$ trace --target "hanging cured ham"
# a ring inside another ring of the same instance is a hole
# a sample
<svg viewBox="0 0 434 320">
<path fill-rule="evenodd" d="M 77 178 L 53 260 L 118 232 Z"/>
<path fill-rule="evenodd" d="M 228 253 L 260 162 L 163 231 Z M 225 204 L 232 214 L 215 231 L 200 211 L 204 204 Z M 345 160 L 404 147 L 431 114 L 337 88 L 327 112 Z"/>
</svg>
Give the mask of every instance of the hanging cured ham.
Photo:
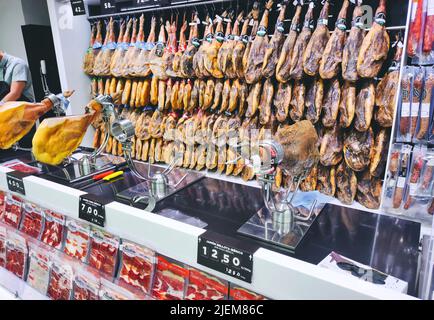
<svg viewBox="0 0 434 320">
<path fill-rule="evenodd" d="M 284 30 L 285 32 L 284 23 L 286 7 L 286 2 L 283 2 L 280 7 L 280 11 L 276 25 L 274 33 L 270 41 L 266 46 L 262 68 L 262 75 L 266 78 L 272 77 L 275 73 L 276 67 L 281 51 L 284 40 Z"/>
<path fill-rule="evenodd" d="M 144 24 L 145 20 L 144 19 L 144 15 L 141 15 L 140 20 L 138 32 L 136 40 L 132 49 L 130 55 L 126 68 L 129 76 L 136 77 L 140 76 L 139 72 L 140 71 L 140 65 L 142 61 L 143 56 L 141 56 L 142 52 L 145 48 L 145 39 Z"/>
<path fill-rule="evenodd" d="M 402 43 L 399 42 L 392 64 L 389 69 L 387 73 L 383 78 L 378 84 L 376 90 L 376 104 L 378 108 L 375 114 L 375 120 L 383 127 L 391 127 L 393 123 L 399 79 L 399 69 L 403 47 Z"/>
<path fill-rule="evenodd" d="M 361 45 L 365 36 L 365 32 L 363 29 L 363 24 L 361 20 L 363 13 L 361 6 L 361 2 L 362 1 L 358 0 L 358 5 L 354 9 L 353 14 L 352 27 L 350 31 L 343 50 L 342 59 L 342 75 L 343 79 L 347 81 L 354 82 L 358 80 L 359 76 L 357 72 L 357 62 L 359 55 Z"/>
<path fill-rule="evenodd" d="M 271 118 L 271 111 L 274 93 L 274 87 L 271 81 L 271 79 L 267 79 L 264 84 L 263 87 L 261 99 L 259 107 L 259 120 L 261 125 L 266 125 L 270 122 Z"/>
<path fill-rule="evenodd" d="M 177 52 L 175 54 L 172 64 L 172 69 L 176 77 L 184 77 L 181 72 L 181 58 L 183 55 L 187 47 L 187 43 L 185 33 L 187 29 L 188 25 L 184 15 L 183 23 L 181 27 L 180 34 L 180 38 Z"/>
<path fill-rule="evenodd" d="M 19 101 L 9 102 L 0 105 L 0 149 L 9 149 L 17 142 L 23 138 L 32 128 L 40 117 L 49 111 L 53 106 L 52 102 L 47 98 L 40 103 L 32 103 Z M 65 92 L 64 97 L 70 97 L 73 92 Z"/>
<path fill-rule="evenodd" d="M 303 58 L 307 45 L 310 40 L 312 35 L 312 31 L 314 27 L 313 22 L 313 16 L 314 2 L 309 3 L 309 8 L 305 16 L 303 27 L 301 32 L 297 38 L 294 47 L 291 58 L 290 67 L 290 77 L 294 79 L 298 80 L 302 79 L 303 75 Z"/>
<path fill-rule="evenodd" d="M 112 56 L 110 68 L 112 76 L 117 77 L 122 77 L 122 64 L 130 42 L 130 33 L 133 22 L 132 18 L 128 22 L 124 33 L 123 34 L 122 24 L 121 26 L 117 48 Z"/>
<path fill-rule="evenodd" d="M 295 45 L 300 29 L 301 13 L 302 9 L 301 5 L 297 5 L 295 13 L 291 23 L 290 31 L 288 35 L 283 44 L 282 48 L 276 67 L 276 79 L 282 83 L 286 83 L 290 78 L 291 61 L 292 55 Z"/>
<path fill-rule="evenodd" d="M 305 73 L 311 76 L 314 76 L 318 74 L 320 64 L 325 48 L 330 37 L 329 33 L 328 24 L 329 1 L 326 0 L 321 11 L 319 18 L 317 22 L 317 26 L 307 46 L 303 56 L 303 69 Z"/>
<path fill-rule="evenodd" d="M 336 165 L 340 163 L 343 157 L 342 151 L 343 149 L 342 133 L 338 125 L 336 125 L 331 129 L 326 130 L 321 140 L 320 153 L 320 161 L 322 165 L 327 166 L 332 166 Z"/>
<path fill-rule="evenodd" d="M 137 42 L 144 38 L 144 15 L 142 15 L 139 21 L 139 25 L 137 19 L 133 25 L 133 31 L 130 45 L 126 54 L 125 55 L 122 69 L 122 73 L 124 77 L 129 77 L 133 75 L 134 69 L 134 64 L 136 60 L 140 53 L 140 49 Z"/>
<path fill-rule="evenodd" d="M 378 209 L 380 206 L 382 191 L 382 187 L 383 183 L 381 179 L 373 177 L 369 174 L 369 171 L 364 171 L 359 179 L 357 186 L 357 201 L 364 206 L 369 209 Z"/>
<path fill-rule="evenodd" d="M 344 161 L 336 168 L 336 186 L 337 184 L 336 196 L 342 203 L 350 205 L 354 202 L 357 190 L 357 179 L 356 175 L 353 170 L 347 166 Z"/>
<path fill-rule="evenodd" d="M 341 91 L 340 84 L 338 79 L 335 79 L 328 83 L 326 93 L 324 94 L 323 107 L 323 115 L 322 122 L 325 128 L 329 128 L 333 127 L 336 123 L 339 112 L 339 107 L 341 96 Z"/>
<path fill-rule="evenodd" d="M 312 81 L 306 95 L 305 103 L 306 113 L 306 119 L 310 121 L 315 124 L 319 121 L 322 110 L 322 106 L 324 93 L 324 84 L 322 79 L 318 77 L 318 78 Z"/>
<path fill-rule="evenodd" d="M 154 76 L 155 77 L 161 80 L 167 80 L 168 77 L 166 73 L 167 66 L 163 58 L 166 48 L 166 34 L 165 27 L 163 21 L 160 21 L 160 29 L 159 33 L 158 42 L 151 51 L 149 55 L 149 62 L 150 68 Z"/>
<path fill-rule="evenodd" d="M 303 116 L 305 107 L 305 101 L 306 87 L 303 81 L 295 81 L 294 84 L 292 94 L 292 98 L 290 103 L 291 107 L 290 114 L 291 119 L 296 122 L 301 120 Z"/>
<path fill-rule="evenodd" d="M 241 79 L 244 78 L 244 74 L 243 59 L 244 52 L 249 41 L 249 37 L 247 33 L 248 32 L 249 24 L 251 20 L 252 13 L 250 13 L 245 19 L 242 27 L 241 34 L 240 38 L 235 41 L 235 43 L 232 54 L 232 65 L 236 74 L 236 78 L 237 77 Z"/>
<path fill-rule="evenodd" d="M 226 71 L 228 62 L 228 55 L 231 50 L 230 42 L 229 41 L 232 36 L 233 38 L 231 24 L 229 21 L 226 26 L 225 36 L 223 40 L 222 44 L 218 52 L 217 59 L 217 64 L 220 71 L 225 75 L 226 75 Z"/>
<path fill-rule="evenodd" d="M 243 55 L 242 60 L 243 74 L 244 79 L 245 77 L 246 71 L 248 66 L 250 54 L 250 51 L 252 47 L 253 42 L 256 36 L 259 26 L 259 3 L 255 2 L 254 7 L 252 12 L 253 16 L 253 25 L 251 31 L 251 35 L 248 42 L 247 42 Z M 255 10 L 255 5 L 257 5 L 257 7 Z M 257 16 L 257 18 L 254 17 Z"/>
<path fill-rule="evenodd" d="M 93 74 L 95 55 L 94 51 L 94 47 L 96 36 L 97 29 L 94 24 L 93 26 L 92 24 L 91 31 L 91 37 L 89 47 L 85 55 L 82 68 L 85 73 L 89 75 Z M 99 25 L 102 22 L 98 22 Z"/>
<path fill-rule="evenodd" d="M 133 69 L 133 76 L 140 77 L 146 77 L 150 75 L 151 71 L 149 65 L 149 56 L 152 49 L 154 45 L 156 32 L 156 24 L 157 22 L 155 17 L 152 17 L 151 22 L 150 32 L 148 37 L 147 42 L 142 44 L 140 52 L 137 57 Z"/>
<path fill-rule="evenodd" d="M 223 78 L 223 74 L 219 67 L 217 59 L 219 51 L 221 47 L 224 40 L 223 27 L 223 18 L 218 16 L 218 20 L 216 28 L 216 33 L 211 42 L 206 48 L 203 53 L 204 67 L 212 77 L 217 78 Z"/>
<path fill-rule="evenodd" d="M 372 128 L 368 128 L 370 129 L 364 132 L 360 132 L 356 130 L 352 130 L 345 135 L 344 144 L 344 157 L 345 161 L 349 167 L 353 170 L 358 172 L 364 170 L 369 166 L 374 146 L 374 137 Z"/>
<path fill-rule="evenodd" d="M 339 105 L 340 121 L 340 125 L 344 128 L 349 128 L 352 123 L 355 115 L 356 103 L 356 87 L 353 83 L 349 82 L 345 82 L 342 89 L 342 93 L 341 100 Z"/>
<path fill-rule="evenodd" d="M 248 107 L 247 108 L 245 116 L 248 118 L 252 118 L 256 113 L 259 107 L 262 89 L 262 84 L 261 82 L 257 82 L 257 83 L 251 86 L 247 100 Z"/>
<path fill-rule="evenodd" d="M 164 64 L 166 67 L 166 73 L 168 77 L 173 77 L 171 78 L 177 77 L 177 73 L 173 70 L 173 63 L 178 49 L 177 34 L 177 26 L 176 21 L 172 21 L 168 29 L 168 45 L 163 55 Z M 186 24 L 186 22 L 183 23 Z"/>
<path fill-rule="evenodd" d="M 199 19 L 196 12 L 192 24 L 193 24 L 190 29 L 190 35 L 188 44 L 186 49 L 180 59 L 180 72 L 183 77 L 188 78 L 192 78 L 196 75 L 193 66 L 193 58 L 197 52 L 200 44 L 198 37 L 198 21 Z"/>
<path fill-rule="evenodd" d="M 245 78 L 247 83 L 251 84 L 255 83 L 260 80 L 262 76 L 262 72 L 261 72 L 264 60 L 267 45 L 269 41 L 267 32 L 269 12 L 273 5 L 274 0 L 269 0 L 266 4 L 265 10 L 262 17 L 259 27 L 250 49 L 247 61 L 247 66 L 245 70 Z"/>
<path fill-rule="evenodd" d="M 331 79 L 335 77 L 339 74 L 341 70 L 341 66 L 343 50 L 345 44 L 346 34 L 346 21 L 347 13 L 349 5 L 349 0 L 344 0 L 342 7 L 339 13 L 337 21 L 335 25 L 335 29 L 332 34 L 325 48 L 323 55 L 321 59 L 319 71 L 320 75 L 323 79 Z"/>
<path fill-rule="evenodd" d="M 208 15 L 207 18 L 207 25 L 204 33 L 204 37 L 200 46 L 197 52 L 193 58 L 193 68 L 197 77 L 200 78 L 204 78 L 210 76 L 210 73 L 206 69 L 204 65 L 204 61 L 205 57 L 204 56 L 207 49 L 211 44 L 213 40 L 214 36 L 213 31 L 213 22 Z"/>
<path fill-rule="evenodd" d="M 107 30 L 106 37 L 104 45 L 95 60 L 94 69 L 93 75 L 97 76 L 110 76 L 110 66 L 111 60 L 115 47 L 115 42 L 114 23 L 113 18 L 111 18 L 108 25 Z"/>
<path fill-rule="evenodd" d="M 32 145 L 32 152 L 36 159 L 40 162 L 51 165 L 59 165 L 64 159 L 72 154 L 80 145 L 88 128 L 98 113 L 103 107 L 93 100 L 89 105 L 91 112 L 84 115 L 70 116 L 54 118 L 47 118 L 40 124 L 33 138 Z"/>
<path fill-rule="evenodd" d="M 380 4 L 376 11 L 374 22 L 371 29 L 365 37 L 362 44 L 358 58 L 357 65 L 357 71 L 360 76 L 366 78 L 372 78 L 376 77 L 388 55 L 390 44 L 390 38 L 385 28 L 386 20 L 386 0 L 380 0 Z"/>
<path fill-rule="evenodd" d="M 371 125 L 371 122 L 374 114 L 375 98 L 375 87 L 372 81 L 367 80 L 363 85 L 357 97 L 355 113 L 356 114 L 355 125 L 355 129 L 361 132 L 368 130 Z"/>
<path fill-rule="evenodd" d="M 288 117 L 290 104 L 292 97 L 292 84 L 290 83 L 279 83 L 279 85 L 276 93 L 274 99 L 274 105 L 276 109 L 276 117 L 279 122 L 284 122 L 286 121 Z"/>
</svg>

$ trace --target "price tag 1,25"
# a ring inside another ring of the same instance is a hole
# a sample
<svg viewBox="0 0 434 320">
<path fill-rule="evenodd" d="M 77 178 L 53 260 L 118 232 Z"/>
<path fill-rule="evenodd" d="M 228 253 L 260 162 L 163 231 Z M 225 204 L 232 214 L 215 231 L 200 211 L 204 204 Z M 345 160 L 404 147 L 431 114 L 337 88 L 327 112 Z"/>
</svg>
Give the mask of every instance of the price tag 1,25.
<svg viewBox="0 0 434 320">
<path fill-rule="evenodd" d="M 252 282 L 253 268 L 253 259 L 254 253 L 258 250 L 259 246 L 254 245 L 221 235 L 211 231 L 207 231 L 198 237 L 198 244 L 197 263 L 240 280 L 250 283 Z"/>
<path fill-rule="evenodd" d="M 101 227 L 105 226 L 106 217 L 105 206 L 112 201 L 92 194 L 86 194 L 81 196 L 80 195 L 79 204 L 79 218 L 88 222 L 92 223 Z"/>
<path fill-rule="evenodd" d="M 24 183 L 22 179 L 31 175 L 31 174 L 18 171 L 13 171 L 6 174 L 7 182 L 9 191 L 18 193 L 26 196 Z"/>
<path fill-rule="evenodd" d="M 73 16 L 85 15 L 86 13 L 85 7 L 84 0 L 72 0 L 70 1 L 72 8 Z"/>
<path fill-rule="evenodd" d="M 100 4 L 101 6 L 101 14 L 108 14 L 117 13 L 116 2 L 115 0 L 102 0 Z"/>
</svg>

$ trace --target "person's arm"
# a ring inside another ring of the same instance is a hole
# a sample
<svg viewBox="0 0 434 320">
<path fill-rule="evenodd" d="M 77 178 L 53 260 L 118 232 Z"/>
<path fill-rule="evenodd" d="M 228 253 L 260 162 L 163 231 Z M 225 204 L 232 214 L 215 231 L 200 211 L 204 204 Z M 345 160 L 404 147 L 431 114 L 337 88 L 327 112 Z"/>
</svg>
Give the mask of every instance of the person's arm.
<svg viewBox="0 0 434 320">
<path fill-rule="evenodd" d="M 3 102 L 16 101 L 21 97 L 26 85 L 26 82 L 24 81 L 14 81 L 16 82 L 12 82 L 9 94 L 6 95 L 2 100 Z"/>
<path fill-rule="evenodd" d="M 28 66 L 24 63 L 20 63 L 15 66 L 12 71 L 12 82 L 10 86 L 10 92 L 3 98 L 3 102 L 13 101 L 17 101 L 22 95 L 26 85 L 29 80 Z"/>
</svg>

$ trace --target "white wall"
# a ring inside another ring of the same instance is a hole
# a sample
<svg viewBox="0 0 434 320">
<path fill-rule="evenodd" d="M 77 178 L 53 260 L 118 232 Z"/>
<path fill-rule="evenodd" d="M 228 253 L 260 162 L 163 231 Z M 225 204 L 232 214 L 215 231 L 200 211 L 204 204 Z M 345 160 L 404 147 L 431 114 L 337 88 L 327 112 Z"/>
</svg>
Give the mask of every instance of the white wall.
<svg viewBox="0 0 434 320">
<path fill-rule="evenodd" d="M 21 26 L 25 24 L 25 21 L 20 0 L 0 0 L 0 49 L 5 51 L 10 54 L 21 58 L 27 60 L 23 37 L 22 35 Z"/>
<path fill-rule="evenodd" d="M 82 62 L 84 54 L 88 48 L 90 35 L 90 26 L 87 20 L 86 16 L 73 16 L 70 1 L 47 0 L 51 25 L 52 29 L 62 90 L 74 89 L 76 91 L 71 100 L 71 105 L 68 114 L 80 114 L 84 113 L 84 108 L 90 100 L 90 79 L 86 76 L 82 70 Z M 82 144 L 89 147 L 92 143 L 94 130 L 90 128 Z"/>
</svg>

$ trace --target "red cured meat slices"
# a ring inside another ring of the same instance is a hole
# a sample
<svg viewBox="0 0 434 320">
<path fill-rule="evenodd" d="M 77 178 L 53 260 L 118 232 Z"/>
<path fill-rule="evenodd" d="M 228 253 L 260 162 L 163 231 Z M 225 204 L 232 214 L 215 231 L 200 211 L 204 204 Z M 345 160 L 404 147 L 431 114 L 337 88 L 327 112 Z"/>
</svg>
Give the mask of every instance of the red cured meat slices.
<svg viewBox="0 0 434 320">
<path fill-rule="evenodd" d="M 186 296 L 186 300 L 225 300 L 227 297 L 229 288 L 228 287 L 228 283 L 196 269 L 190 268 L 189 273 L 189 279 Z"/>
<path fill-rule="evenodd" d="M 29 245 L 29 269 L 26 282 L 33 288 L 41 293 L 41 294 L 46 295 L 48 287 L 50 271 L 50 263 L 52 251 L 53 249 L 40 243 L 36 244 L 31 242 Z"/>
<path fill-rule="evenodd" d="M 16 160 L 13 160 L 3 163 L 2 166 L 7 167 L 16 171 L 32 174 L 39 173 L 42 171 L 39 168 L 31 166 L 19 160 L 15 159 Z"/>
<path fill-rule="evenodd" d="M 0 191 L 0 221 L 4 220 L 3 219 L 3 217 L 5 210 L 5 193 L 2 191 Z"/>
<path fill-rule="evenodd" d="M 67 232 L 64 249 L 63 250 L 66 254 L 83 262 L 87 261 L 87 257 L 89 249 L 90 229 L 89 225 L 72 220 L 67 220 Z"/>
<path fill-rule="evenodd" d="M 22 237 L 17 234 L 14 234 L 8 231 L 6 242 L 6 261 L 5 268 L 14 274 L 19 278 L 24 279 L 27 264 L 27 260 L 28 252 L 26 240 Z"/>
<path fill-rule="evenodd" d="M 22 205 L 23 201 L 20 197 L 13 195 L 8 194 L 6 197 L 5 202 L 5 212 L 3 218 L 4 223 L 16 229 L 18 229 L 21 220 L 22 214 Z"/>
<path fill-rule="evenodd" d="M 38 240 L 41 234 L 43 226 L 43 212 L 41 208 L 34 204 L 28 203 L 24 203 L 23 208 L 23 217 L 20 228 L 20 231 Z"/>
<path fill-rule="evenodd" d="M 188 276 L 188 270 L 184 268 L 181 264 L 167 258 L 160 256 L 158 258 L 157 268 L 152 292 L 153 297 L 159 300 L 180 300 L 184 298 L 184 291 L 186 284 Z"/>
<path fill-rule="evenodd" d="M 93 272 L 89 271 L 85 271 L 81 270 L 75 275 L 73 285 L 73 300 L 99 300 L 98 294 L 99 294 L 100 281 L 97 275 L 93 274 Z"/>
<path fill-rule="evenodd" d="M 55 261 L 53 262 L 50 274 L 50 278 L 47 292 L 47 296 L 53 300 L 70 300 L 72 292 L 73 272 L 69 261 L 62 262 L 59 258 L 59 261 Z"/>
<path fill-rule="evenodd" d="M 102 300 L 142 300 L 145 298 L 141 296 L 134 294 L 131 292 L 103 278 L 101 280 L 101 286 L 99 292 L 99 299 Z"/>
<path fill-rule="evenodd" d="M 6 227 L 0 224 L 0 267 L 5 267 L 6 257 Z"/>
<path fill-rule="evenodd" d="M 50 210 L 44 210 L 45 219 L 44 224 L 44 229 L 41 237 L 41 241 L 49 245 L 54 248 L 59 250 L 62 248 L 62 244 L 64 236 L 65 226 L 64 228 L 65 222 L 65 218 L 63 215 L 55 213 Z"/>
<path fill-rule="evenodd" d="M 149 249 L 130 242 L 124 242 L 121 246 L 121 264 L 118 278 L 118 282 L 120 286 L 127 288 L 131 287 L 137 289 L 146 294 L 149 292 L 155 264 L 155 252 Z"/>
<path fill-rule="evenodd" d="M 117 260 L 120 239 L 101 230 L 95 229 L 91 231 L 90 238 L 90 251 L 89 255 L 88 264 L 92 267 L 110 276 L 114 276 Z"/>
<path fill-rule="evenodd" d="M 233 286 L 231 284 L 230 291 L 230 299 L 233 300 L 266 300 L 266 298 L 261 295 L 258 294 L 241 287 Z"/>
</svg>

